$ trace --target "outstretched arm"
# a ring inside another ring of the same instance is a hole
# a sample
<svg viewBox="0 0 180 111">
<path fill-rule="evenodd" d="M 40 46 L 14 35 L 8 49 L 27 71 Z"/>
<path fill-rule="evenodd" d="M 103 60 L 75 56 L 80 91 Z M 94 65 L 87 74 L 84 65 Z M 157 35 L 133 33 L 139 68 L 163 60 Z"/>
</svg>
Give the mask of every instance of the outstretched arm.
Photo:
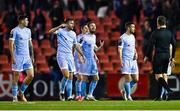
<svg viewBox="0 0 180 111">
<path fill-rule="evenodd" d="M 66 24 L 64 23 L 54 28 L 50 29 L 48 33 L 54 33 L 60 28 L 66 27 Z"/>
<path fill-rule="evenodd" d="M 95 51 L 99 51 L 103 46 L 104 45 L 104 41 L 101 41 L 100 39 L 100 44 L 99 48 L 96 44 L 95 47 L 94 46 L 95 50 Z"/>
</svg>

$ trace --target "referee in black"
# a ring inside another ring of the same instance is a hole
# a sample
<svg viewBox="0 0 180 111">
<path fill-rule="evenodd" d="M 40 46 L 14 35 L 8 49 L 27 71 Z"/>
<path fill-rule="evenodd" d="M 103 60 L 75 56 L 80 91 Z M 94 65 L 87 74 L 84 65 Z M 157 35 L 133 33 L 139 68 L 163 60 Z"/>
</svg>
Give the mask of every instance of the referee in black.
<svg viewBox="0 0 180 111">
<path fill-rule="evenodd" d="M 173 91 L 169 88 L 167 83 L 163 77 L 164 74 L 167 74 L 167 72 L 169 61 L 171 62 L 171 66 L 173 67 L 174 65 L 175 59 L 174 61 L 175 53 L 175 38 L 171 32 L 171 31 L 166 28 L 166 18 L 163 16 L 158 16 L 157 21 L 157 29 L 151 34 L 151 38 L 150 38 L 147 50 L 145 53 L 144 63 L 145 62 L 147 61 L 149 56 L 152 54 L 153 50 L 154 47 L 155 51 L 155 52 L 152 63 L 153 65 L 153 74 L 155 74 L 155 77 L 157 81 L 158 85 L 158 94 L 156 100 L 160 100 L 160 98 L 162 87 L 163 87 L 167 90 L 168 94 L 172 93 Z M 169 48 L 171 43 L 172 45 L 172 58 L 170 58 L 170 53 Z"/>
</svg>

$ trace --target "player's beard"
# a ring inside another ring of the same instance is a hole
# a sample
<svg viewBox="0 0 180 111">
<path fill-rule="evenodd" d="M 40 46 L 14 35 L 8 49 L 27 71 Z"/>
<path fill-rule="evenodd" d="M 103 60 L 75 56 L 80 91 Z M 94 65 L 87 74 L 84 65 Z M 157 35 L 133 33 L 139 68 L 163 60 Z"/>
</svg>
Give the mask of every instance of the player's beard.
<svg viewBox="0 0 180 111">
<path fill-rule="evenodd" d="M 94 34 L 96 31 L 94 30 L 90 30 L 90 33 Z"/>
</svg>

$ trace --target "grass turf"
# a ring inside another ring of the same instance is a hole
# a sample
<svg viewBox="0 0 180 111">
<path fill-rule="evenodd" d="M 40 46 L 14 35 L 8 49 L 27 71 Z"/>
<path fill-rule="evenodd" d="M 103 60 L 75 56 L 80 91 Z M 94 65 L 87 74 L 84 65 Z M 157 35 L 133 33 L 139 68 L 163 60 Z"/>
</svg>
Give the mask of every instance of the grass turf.
<svg viewBox="0 0 180 111">
<path fill-rule="evenodd" d="M 29 102 L 25 103 L 21 102 L 14 103 L 6 101 L 1 101 L 0 104 L 0 110 L 180 110 L 180 101 L 145 101 L 147 100 L 141 101 L 119 101 L 115 100 L 117 101 L 82 101 L 84 102 L 68 101 L 63 102 L 59 101 L 37 101 Z"/>
</svg>

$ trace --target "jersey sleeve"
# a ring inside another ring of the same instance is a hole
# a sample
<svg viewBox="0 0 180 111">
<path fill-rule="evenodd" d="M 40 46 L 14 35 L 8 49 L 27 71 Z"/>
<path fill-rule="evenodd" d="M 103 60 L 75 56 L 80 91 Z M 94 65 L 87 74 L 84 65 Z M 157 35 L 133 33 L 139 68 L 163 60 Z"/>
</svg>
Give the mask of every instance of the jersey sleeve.
<svg viewBox="0 0 180 111">
<path fill-rule="evenodd" d="M 10 33 L 9 41 L 10 40 L 15 40 L 16 38 L 17 33 L 15 29 L 12 29 Z"/>
<path fill-rule="evenodd" d="M 124 44 L 124 41 L 122 36 L 121 36 L 118 41 L 118 46 L 119 48 L 123 48 Z"/>
</svg>

